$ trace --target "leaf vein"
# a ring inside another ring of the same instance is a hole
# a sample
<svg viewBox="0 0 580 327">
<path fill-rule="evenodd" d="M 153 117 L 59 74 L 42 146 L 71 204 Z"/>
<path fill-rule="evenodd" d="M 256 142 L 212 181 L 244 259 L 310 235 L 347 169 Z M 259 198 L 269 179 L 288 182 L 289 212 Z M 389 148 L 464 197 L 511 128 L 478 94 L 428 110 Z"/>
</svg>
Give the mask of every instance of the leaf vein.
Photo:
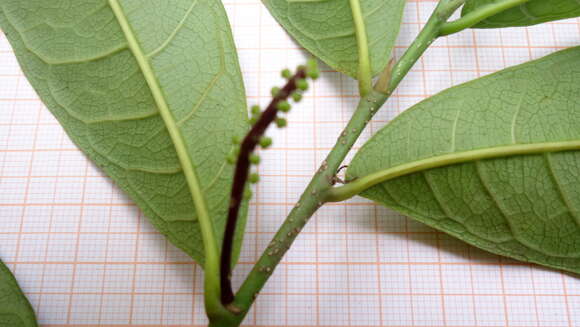
<svg viewBox="0 0 580 327">
<path fill-rule="evenodd" d="M 194 115 L 201 106 L 204 103 L 210 92 L 215 86 L 220 77 L 224 75 L 226 70 L 225 65 L 225 58 L 222 40 L 220 34 L 216 30 L 216 36 L 219 41 L 218 43 L 220 48 L 220 69 L 212 79 L 205 89 L 202 95 L 195 105 L 193 109 L 183 118 L 177 122 L 177 126 L 181 126 Z"/>
<path fill-rule="evenodd" d="M 461 112 L 461 110 L 458 110 L 454 121 L 453 123 L 451 137 L 451 146 L 450 153 L 455 152 L 456 146 L 456 140 L 457 128 L 459 119 Z"/>
<path fill-rule="evenodd" d="M 522 107 L 523 102 L 526 94 L 526 90 L 524 90 L 520 98 L 516 107 L 515 112 L 512 118 L 511 127 L 511 134 L 512 142 L 513 144 L 517 144 L 516 133 L 517 120 Z"/>
<path fill-rule="evenodd" d="M 446 216 L 447 217 L 455 221 L 457 221 L 458 220 L 454 219 L 450 209 L 448 207 L 439 197 L 432 184 L 432 182 L 428 176 L 426 171 L 423 171 L 419 174 L 422 176 L 426 183 L 431 193 L 435 199 L 438 205 L 442 211 Z"/>
<path fill-rule="evenodd" d="M 484 176 L 481 169 L 481 164 L 479 160 L 473 162 L 476 169 L 476 175 L 480 181 L 482 185 L 485 192 L 495 205 L 501 215 L 505 220 L 508 226 L 513 237 L 519 242 L 527 246 L 527 244 L 518 238 L 518 236 L 515 232 L 515 227 L 514 229 L 513 223 L 500 204 L 498 199 L 494 196 L 494 192 L 492 191 L 488 181 Z"/>
<path fill-rule="evenodd" d="M 566 194 L 553 167 L 553 165 L 550 153 L 545 153 L 543 157 L 544 157 L 550 176 L 554 183 L 563 202 L 566 207 L 568 212 L 573 216 L 577 225 L 580 226 L 580 217 L 577 211 L 573 207 L 569 198 Z"/>
<path fill-rule="evenodd" d="M 178 33 L 183 27 L 185 23 L 190 16 L 198 2 L 198 0 L 193 0 L 193 1 L 190 7 L 187 11 L 182 19 L 168 37 L 160 46 L 144 56 L 151 58 L 155 56 L 165 49 L 173 40 Z"/>
</svg>

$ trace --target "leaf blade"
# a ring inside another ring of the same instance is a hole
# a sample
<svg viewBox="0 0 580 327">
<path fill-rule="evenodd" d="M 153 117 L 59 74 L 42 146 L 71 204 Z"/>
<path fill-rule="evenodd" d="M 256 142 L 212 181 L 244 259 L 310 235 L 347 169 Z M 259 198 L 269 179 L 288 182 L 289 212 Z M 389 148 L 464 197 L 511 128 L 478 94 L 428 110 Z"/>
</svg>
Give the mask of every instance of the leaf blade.
<svg viewBox="0 0 580 327">
<path fill-rule="evenodd" d="M 298 43 L 335 70 L 342 72 L 354 78 L 358 78 L 358 49 L 355 30 L 355 26 L 349 1 L 337 0 L 317 1 L 265 0 L 263 2 L 274 17 Z M 373 0 L 360 2 L 362 13 L 365 19 L 372 75 L 377 75 L 385 68 L 390 58 L 391 52 L 398 34 L 405 2 L 404 0 L 391 0 L 385 1 Z"/>
<path fill-rule="evenodd" d="M 580 16 L 580 3 L 575 0 L 532 0 L 521 5 L 504 11 L 488 18 L 474 26 L 474 28 L 497 28 L 506 27 L 527 26 L 534 25 L 546 22 L 576 17 Z M 483 6 L 498 2 L 498 0 L 468 0 L 465 5 L 462 11 L 462 16 L 474 11 Z"/>
<path fill-rule="evenodd" d="M 366 190 L 362 195 L 410 216 L 437 229 L 442 230 L 471 244 L 494 253 L 580 273 L 580 221 L 578 217 L 579 201 L 575 198 L 580 181 L 576 169 L 580 161 L 580 133 L 573 127 L 580 122 L 580 117 L 573 108 L 580 102 L 580 72 L 576 64 L 580 59 L 580 48 L 573 48 L 452 88 L 420 103 L 402 114 L 373 137 L 356 155 L 348 170 L 349 178 L 360 178 L 371 173 L 424 161 L 431 161 L 450 156 L 465 156 L 464 161 L 453 161 L 412 171 L 407 174 L 388 180 Z M 494 156 L 482 157 L 474 153 L 511 148 L 531 148 L 521 152 L 510 150 Z M 385 153 L 386 144 L 395 149 Z M 563 146 L 558 149 L 550 149 L 551 146 Z M 549 148 L 545 142 L 552 142 Z"/>
<path fill-rule="evenodd" d="M 143 52 L 129 24 L 128 18 L 125 13 L 118 0 L 110 0 L 109 2 L 127 40 L 132 53 L 136 59 L 139 66 L 152 93 L 154 99 L 172 140 L 189 188 L 197 215 L 199 221 L 200 229 L 205 250 L 205 256 L 207 261 L 208 253 L 214 253 L 215 257 L 219 257 L 217 245 L 210 216 L 203 197 L 195 170 L 183 135 L 180 130 L 176 121 L 171 112 L 164 94 L 156 78 L 147 56 Z M 167 42 L 166 40 L 162 45 L 150 54 L 157 54 L 166 46 Z M 197 3 L 195 0 L 186 14 L 186 18 Z M 171 35 L 167 40 L 169 40 L 182 24 L 183 19 L 174 30 Z"/>
<path fill-rule="evenodd" d="M 0 260 L 0 325 L 6 326 L 23 327 L 33 327 L 37 326 L 37 323 L 34 311 L 19 286 L 17 281 L 12 274 L 6 265 Z"/>
<path fill-rule="evenodd" d="M 170 4 L 125 0 L 118 2 L 122 9 L 131 13 L 126 18 L 126 25 L 135 33 L 134 40 L 148 55 L 137 56 L 131 51 L 127 37 L 108 2 L 104 0 L 95 0 L 47 5 L 41 1 L 20 2 L 11 0 L 2 3 L 2 26 L 11 41 L 23 70 L 45 103 L 61 123 L 75 143 L 131 196 L 159 230 L 202 265 L 205 259 L 196 209 L 191 194 L 197 193 L 196 199 L 206 202 L 216 236 L 221 238 L 229 193 L 231 169 L 224 160 L 231 149 L 231 135 L 245 133 L 247 118 L 244 91 L 234 46 L 224 9 L 218 0 L 178 0 Z M 198 172 L 198 185 L 192 188 L 185 177 L 186 170 Z M 184 141 L 181 159 L 170 134 L 179 134 Z M 180 125 L 169 129 L 160 114 L 163 110 Z M 182 161 L 184 151 L 192 164 Z M 236 248 L 238 254 L 241 237 L 237 237 Z M 148 72 L 141 71 L 143 65 L 151 67 Z M 58 10 L 68 6 L 68 11 Z M 204 49 L 203 53 L 194 49 Z"/>
</svg>

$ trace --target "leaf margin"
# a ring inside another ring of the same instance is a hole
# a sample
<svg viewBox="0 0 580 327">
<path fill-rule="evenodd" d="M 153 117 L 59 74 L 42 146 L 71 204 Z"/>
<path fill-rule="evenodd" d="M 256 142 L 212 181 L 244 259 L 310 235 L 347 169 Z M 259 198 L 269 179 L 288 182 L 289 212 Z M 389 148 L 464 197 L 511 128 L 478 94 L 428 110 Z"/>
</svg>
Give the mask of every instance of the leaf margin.
<svg viewBox="0 0 580 327">
<path fill-rule="evenodd" d="M 4 262 L 0 258 L 0 290 L 12 292 L 12 294 L 8 294 L 11 306 L 16 306 L 15 311 L 5 312 L 3 310 L 2 305 L 0 305 L 0 323 L 2 323 L 2 316 L 13 317 L 17 317 L 23 325 L 18 324 L 18 327 L 34 327 L 38 326 L 34 310 L 31 304 L 24 294 L 17 280 Z M 0 301 L 5 301 L 6 297 L 0 296 Z"/>
</svg>

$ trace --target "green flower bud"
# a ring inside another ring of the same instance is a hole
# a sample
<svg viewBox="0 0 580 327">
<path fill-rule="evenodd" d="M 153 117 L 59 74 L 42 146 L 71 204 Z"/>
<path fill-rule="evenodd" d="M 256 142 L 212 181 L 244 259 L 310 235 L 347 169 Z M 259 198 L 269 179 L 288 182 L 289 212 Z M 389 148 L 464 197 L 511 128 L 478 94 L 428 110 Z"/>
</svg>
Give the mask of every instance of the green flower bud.
<svg viewBox="0 0 580 327">
<path fill-rule="evenodd" d="M 278 87 L 274 87 L 271 89 L 271 93 L 272 97 L 274 97 L 278 96 L 278 95 L 280 92 L 280 88 Z"/>
<path fill-rule="evenodd" d="M 312 58 L 308 60 L 307 69 L 307 75 L 314 80 L 315 80 L 319 77 L 320 73 L 320 71 L 319 71 L 316 59 Z"/>
<path fill-rule="evenodd" d="M 287 120 L 283 118 L 277 118 L 276 121 L 276 125 L 280 128 L 286 127 L 287 125 Z"/>
<path fill-rule="evenodd" d="M 249 177 L 249 181 L 251 184 L 255 184 L 259 182 L 260 178 L 258 174 L 256 173 L 252 173 Z"/>
<path fill-rule="evenodd" d="M 246 188 L 244 192 L 244 195 L 243 196 L 245 200 L 247 200 L 251 199 L 251 198 L 253 194 L 253 192 L 248 188 Z"/>
<path fill-rule="evenodd" d="M 260 106 L 256 105 L 255 105 L 251 107 L 251 113 L 254 115 L 259 115 L 261 113 L 261 109 Z"/>
<path fill-rule="evenodd" d="M 235 135 L 235 136 L 232 137 L 232 142 L 234 145 L 238 145 L 240 144 L 242 140 L 240 136 Z"/>
<path fill-rule="evenodd" d="M 318 71 L 310 71 L 309 69 L 308 73 L 308 77 L 309 77 L 314 80 L 318 79 L 320 75 L 320 72 Z"/>
<path fill-rule="evenodd" d="M 260 140 L 260 146 L 265 149 L 271 146 L 273 142 L 271 138 L 267 137 L 262 137 Z"/>
<path fill-rule="evenodd" d="M 289 112 L 291 108 L 291 105 L 286 101 L 280 101 L 277 105 L 278 110 L 279 110 L 286 113 L 287 112 Z"/>
<path fill-rule="evenodd" d="M 294 92 L 292 95 L 292 99 L 297 103 L 301 101 L 303 97 L 299 92 Z"/>
<path fill-rule="evenodd" d="M 259 155 L 255 154 L 251 154 L 249 158 L 250 163 L 255 164 L 253 165 L 257 165 L 259 164 L 261 160 Z"/>
<path fill-rule="evenodd" d="M 227 162 L 232 165 L 236 163 L 237 158 L 234 153 L 232 153 L 227 156 Z"/>
<path fill-rule="evenodd" d="M 281 72 L 281 76 L 286 79 L 290 79 L 292 75 L 291 71 L 289 69 L 285 69 Z"/>
<path fill-rule="evenodd" d="M 296 84 L 298 88 L 299 89 L 303 91 L 304 91 L 308 90 L 309 86 L 307 81 L 304 79 L 300 79 L 296 81 Z"/>
</svg>

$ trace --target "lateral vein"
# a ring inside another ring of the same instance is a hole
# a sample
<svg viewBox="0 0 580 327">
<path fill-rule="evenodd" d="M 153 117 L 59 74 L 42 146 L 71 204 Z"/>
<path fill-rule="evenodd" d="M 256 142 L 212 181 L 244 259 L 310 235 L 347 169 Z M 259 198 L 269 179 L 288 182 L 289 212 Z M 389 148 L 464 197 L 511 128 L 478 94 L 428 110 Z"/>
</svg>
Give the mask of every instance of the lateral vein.
<svg viewBox="0 0 580 327">
<path fill-rule="evenodd" d="M 186 21 L 190 16 L 198 2 L 198 0 L 194 0 L 182 19 L 175 28 L 172 32 L 162 44 L 157 48 L 146 55 L 146 57 L 151 58 L 155 56 L 160 52 L 164 50 L 173 40 L 177 34 L 183 27 L 184 26 Z"/>
</svg>

